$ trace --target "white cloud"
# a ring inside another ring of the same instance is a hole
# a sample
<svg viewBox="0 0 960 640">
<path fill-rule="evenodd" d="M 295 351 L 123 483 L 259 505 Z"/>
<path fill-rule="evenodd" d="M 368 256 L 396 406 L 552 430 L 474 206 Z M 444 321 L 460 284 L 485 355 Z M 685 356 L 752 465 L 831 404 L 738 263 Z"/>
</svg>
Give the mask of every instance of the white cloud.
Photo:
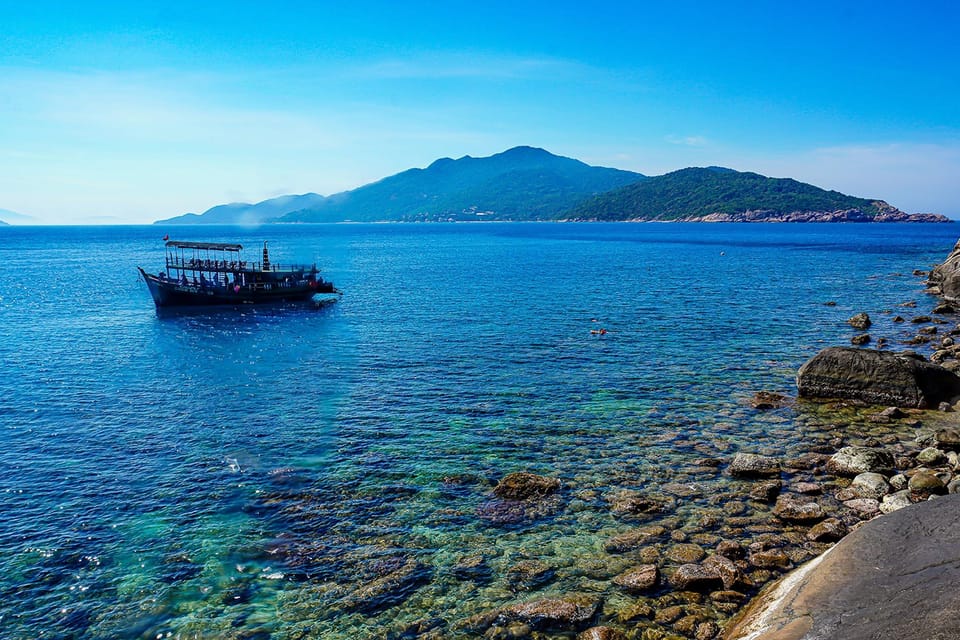
<svg viewBox="0 0 960 640">
<path fill-rule="evenodd" d="M 664 138 L 669 144 L 696 147 L 700 147 L 707 146 L 709 143 L 708 139 L 702 136 L 693 135 L 687 136 L 668 135 Z"/>
</svg>

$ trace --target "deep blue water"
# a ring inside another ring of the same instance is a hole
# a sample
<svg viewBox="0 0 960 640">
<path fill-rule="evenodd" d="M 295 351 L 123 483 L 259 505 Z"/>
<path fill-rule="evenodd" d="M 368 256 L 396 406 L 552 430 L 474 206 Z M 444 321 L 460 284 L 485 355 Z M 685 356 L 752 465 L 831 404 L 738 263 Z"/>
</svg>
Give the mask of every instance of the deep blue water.
<svg viewBox="0 0 960 640">
<path fill-rule="evenodd" d="M 605 497 L 620 489 L 654 490 L 684 475 L 692 459 L 746 450 L 787 454 L 804 448 L 804 418 L 792 409 L 758 415 L 746 402 L 758 389 L 793 394 L 795 370 L 821 347 L 849 342 L 848 316 L 869 311 L 876 335 L 901 336 L 888 311 L 911 299 L 921 314 L 935 304 L 912 271 L 943 259 L 958 238 L 955 225 L 490 224 L 466 225 L 312 225 L 251 228 L 213 227 L 0 228 L 0 638 L 384 638 L 429 619 L 439 637 L 469 636 L 456 623 L 482 610 L 538 596 L 575 591 L 603 593 L 614 612 L 619 599 L 599 563 L 615 576 L 624 560 L 604 554 L 602 540 L 631 527 L 611 514 Z M 163 233 L 185 240 L 242 242 L 252 259 L 268 239 L 274 260 L 314 262 L 346 295 L 328 308 L 276 307 L 158 316 L 135 266 L 155 269 L 163 263 Z M 519 469 L 561 478 L 563 497 L 546 512 L 506 526 L 487 517 L 494 482 Z M 419 568 L 398 596 L 370 606 L 345 605 L 359 588 L 413 559 Z M 517 593 L 509 568 L 533 558 L 552 568 L 543 583 Z M 689 527 L 710 503 L 681 497 L 664 521 L 672 528 Z M 456 573 L 459 560 L 482 554 L 489 573 L 481 580 Z M 705 494 L 729 488 L 710 478 L 699 481 Z"/>
</svg>

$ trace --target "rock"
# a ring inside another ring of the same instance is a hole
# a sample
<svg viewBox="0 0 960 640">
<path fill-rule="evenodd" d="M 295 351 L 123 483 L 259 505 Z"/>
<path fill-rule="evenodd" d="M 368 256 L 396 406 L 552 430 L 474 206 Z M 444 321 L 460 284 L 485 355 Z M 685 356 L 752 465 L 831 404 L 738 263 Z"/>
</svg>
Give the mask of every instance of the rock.
<svg viewBox="0 0 960 640">
<path fill-rule="evenodd" d="M 892 322 L 896 323 L 900 323 L 905 322 L 905 318 L 899 315 L 895 315 L 892 319 Z"/>
<path fill-rule="evenodd" d="M 880 510 L 884 515 L 911 505 L 910 490 L 906 489 L 888 495 L 884 497 L 880 505 Z"/>
<path fill-rule="evenodd" d="M 810 398 L 837 398 L 857 400 L 872 404 L 880 404 L 916 408 L 928 408 L 960 394 L 960 377 L 938 365 L 904 355 L 883 351 L 845 347 L 830 347 L 821 351 L 801 367 L 797 376 L 798 395 Z"/>
<path fill-rule="evenodd" d="M 954 307 L 947 303 L 939 303 L 932 311 L 933 314 L 952 314 L 956 312 Z"/>
<path fill-rule="evenodd" d="M 933 435 L 933 441 L 939 449 L 946 451 L 960 451 L 960 430 L 951 428 L 937 430 Z"/>
<path fill-rule="evenodd" d="M 761 410 L 768 410 L 782 407 L 787 404 L 787 399 L 785 395 L 765 391 L 755 392 L 750 404 L 755 408 Z"/>
<path fill-rule="evenodd" d="M 745 552 L 742 546 L 738 542 L 730 540 L 723 540 L 716 546 L 716 552 L 717 554 L 733 560 L 737 560 L 744 557 Z"/>
<path fill-rule="evenodd" d="M 700 561 L 706 554 L 703 548 L 696 544 L 688 543 L 672 545 L 666 552 L 667 558 L 679 564 L 691 564 Z"/>
<path fill-rule="evenodd" d="M 657 611 L 654 619 L 656 623 L 667 624 L 674 622 L 682 617 L 684 612 L 682 606 L 675 605 L 673 606 L 666 607 Z"/>
<path fill-rule="evenodd" d="M 829 518 L 815 525 L 807 532 L 806 536 L 808 540 L 816 542 L 829 542 L 839 540 L 848 534 L 847 526 L 841 520 L 834 518 Z"/>
<path fill-rule="evenodd" d="M 859 346 L 867 344 L 871 341 L 871 336 L 868 334 L 859 334 L 850 338 L 851 344 Z"/>
<path fill-rule="evenodd" d="M 502 609 L 500 615 L 505 621 L 516 621 L 524 623 L 537 630 L 568 632 L 584 628 L 594 618 L 601 604 L 601 598 L 588 594 L 573 594 L 559 598 L 548 598 L 516 604 Z"/>
<path fill-rule="evenodd" d="M 869 315 L 864 312 L 860 312 L 848 319 L 848 324 L 854 328 L 860 330 L 866 330 L 872 325 Z"/>
<path fill-rule="evenodd" d="M 846 501 L 843 504 L 850 509 L 856 512 L 862 517 L 867 518 L 872 517 L 879 512 L 879 500 L 871 498 L 859 498 Z"/>
<path fill-rule="evenodd" d="M 728 469 L 731 475 L 741 477 L 768 477 L 779 476 L 781 472 L 781 468 L 779 460 L 775 458 L 742 452 L 735 455 Z"/>
<path fill-rule="evenodd" d="M 846 537 L 827 553 L 763 592 L 726 629 L 726 640 L 797 640 L 801 638 L 842 640 L 953 640 L 960 625 L 960 564 L 954 560 L 960 556 L 960 529 L 956 525 L 956 514 L 960 508 L 960 496 L 949 496 L 930 502 L 925 502 L 868 522 Z"/>
<path fill-rule="evenodd" d="M 879 415 L 885 416 L 891 419 L 901 419 L 907 417 L 908 414 L 899 408 L 895 406 L 890 406 L 881 411 Z"/>
<path fill-rule="evenodd" d="M 625 489 L 611 493 L 607 498 L 611 507 L 612 512 L 617 515 L 629 516 L 655 514 L 664 511 L 666 504 L 662 501 L 650 498 L 638 491 Z"/>
<path fill-rule="evenodd" d="M 711 640 L 719 635 L 720 631 L 720 627 L 714 621 L 707 621 L 699 624 L 696 627 L 694 636 L 695 640 Z"/>
<path fill-rule="evenodd" d="M 452 567 L 451 571 L 453 575 L 462 580 L 481 580 L 489 578 L 492 572 L 483 555 L 474 555 L 460 558 Z"/>
<path fill-rule="evenodd" d="M 885 477 L 879 473 L 867 472 L 856 476 L 851 483 L 850 488 L 855 490 L 858 497 L 865 498 L 871 498 L 879 500 L 890 492 L 890 488 Z"/>
<path fill-rule="evenodd" d="M 934 472 L 927 469 L 922 469 L 909 478 L 908 489 L 913 500 L 924 500 L 933 495 L 941 495 L 947 493 L 946 485 Z"/>
<path fill-rule="evenodd" d="M 511 590 L 516 591 L 530 591 L 552 579 L 555 572 L 553 568 L 540 560 L 531 559 L 518 562 L 507 569 L 506 576 Z"/>
<path fill-rule="evenodd" d="M 908 478 L 903 474 L 896 474 L 890 478 L 889 482 L 893 492 L 901 491 L 907 488 L 908 482 Z"/>
<path fill-rule="evenodd" d="M 677 590 L 706 591 L 714 590 L 721 587 L 723 582 L 719 574 L 715 571 L 698 564 L 684 564 L 679 567 L 670 578 L 670 584 Z"/>
<path fill-rule="evenodd" d="M 740 571 L 736 564 L 730 559 L 720 555 L 712 555 L 703 561 L 702 565 L 705 569 L 714 573 L 719 576 L 723 584 L 723 588 L 727 590 L 732 589 L 737 583 L 741 581 L 742 576 Z"/>
<path fill-rule="evenodd" d="M 512 500 L 524 500 L 540 498 L 556 492 L 561 487 L 559 479 L 542 476 L 527 472 L 518 472 L 509 474 L 500 480 L 494 489 L 494 494 L 501 499 Z"/>
<path fill-rule="evenodd" d="M 655 564 L 643 564 L 628 570 L 613 578 L 613 583 L 618 586 L 630 592 L 636 593 L 644 591 L 649 589 L 657 584 L 659 580 L 659 571 Z"/>
<path fill-rule="evenodd" d="M 749 495 L 752 499 L 763 502 L 770 502 L 774 500 L 780 492 L 782 487 L 782 482 L 779 480 L 772 480 L 758 483 L 752 488 Z"/>
<path fill-rule="evenodd" d="M 626 636 L 621 632 L 610 627 L 601 626 L 592 627 L 580 633 L 576 637 L 577 640 L 626 640 Z"/>
<path fill-rule="evenodd" d="M 756 567 L 764 568 L 789 569 L 792 565 L 791 560 L 783 550 L 777 549 L 768 549 L 770 550 L 752 552 L 749 556 L 749 562 Z"/>
<path fill-rule="evenodd" d="M 949 402 L 940 402 L 938 406 L 938 410 L 942 412 L 953 412 L 954 410 L 952 406 Z"/>
<path fill-rule="evenodd" d="M 822 486 L 813 482 L 798 482 L 790 486 L 791 491 L 799 494 L 812 495 L 818 495 L 822 493 Z"/>
<path fill-rule="evenodd" d="M 781 496 L 777 501 L 773 510 L 774 515 L 784 520 L 794 522 L 809 522 L 823 519 L 824 515 L 823 510 L 820 504 L 807 498 L 802 498 L 798 496 Z"/>
<path fill-rule="evenodd" d="M 366 614 L 374 613 L 402 602 L 421 586 L 430 580 L 430 568 L 414 558 L 393 558 L 383 563 L 382 574 L 351 592 L 335 604 L 338 608 L 348 611 L 359 611 Z"/>
<path fill-rule="evenodd" d="M 960 493 L 960 476 L 954 476 L 947 485 L 947 493 L 952 494 Z"/>
<path fill-rule="evenodd" d="M 609 553 L 622 553 L 636 549 L 665 534 L 666 530 L 663 526 L 653 525 L 654 526 L 636 528 L 614 536 L 607 541 L 604 546 L 605 550 Z"/>
<path fill-rule="evenodd" d="M 893 457 L 887 450 L 865 447 L 852 446 L 843 448 L 831 457 L 827 463 L 826 468 L 828 474 L 846 476 L 855 476 L 866 472 L 889 473 L 893 471 L 894 463 Z"/>
<path fill-rule="evenodd" d="M 916 459 L 919 464 L 927 466 L 937 466 L 944 463 L 946 461 L 947 457 L 944 452 L 934 447 L 927 447 L 919 452 Z"/>
</svg>

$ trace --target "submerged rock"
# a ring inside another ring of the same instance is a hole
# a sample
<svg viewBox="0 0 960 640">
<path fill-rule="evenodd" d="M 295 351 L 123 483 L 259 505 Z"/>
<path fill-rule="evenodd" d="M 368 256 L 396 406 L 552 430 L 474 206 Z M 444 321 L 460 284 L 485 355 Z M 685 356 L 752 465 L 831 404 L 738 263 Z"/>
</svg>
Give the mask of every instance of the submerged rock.
<svg viewBox="0 0 960 640">
<path fill-rule="evenodd" d="M 430 568 L 414 558 L 408 558 L 396 563 L 384 562 L 384 573 L 349 593 L 337 603 L 338 608 L 349 611 L 359 611 L 369 614 L 399 604 L 430 579 Z"/>
<path fill-rule="evenodd" d="M 626 636 L 618 630 L 604 626 L 591 627 L 577 635 L 576 640 L 626 640 Z"/>
<path fill-rule="evenodd" d="M 679 567 L 670 578 L 670 582 L 673 587 L 680 590 L 703 591 L 708 591 L 715 590 L 723 586 L 723 581 L 717 570 L 698 564 L 684 564 Z"/>
<path fill-rule="evenodd" d="M 794 522 L 806 522 L 817 521 L 823 519 L 824 513 L 820 504 L 808 498 L 797 496 L 781 496 L 777 501 L 773 511 L 774 515 L 784 520 Z"/>
<path fill-rule="evenodd" d="M 575 631 L 583 628 L 591 622 L 603 602 L 598 596 L 587 594 L 572 594 L 559 598 L 548 598 L 521 603 L 503 608 L 500 613 L 500 618 L 510 621 L 518 621 L 529 625 L 532 629 L 548 631 Z"/>
<path fill-rule="evenodd" d="M 654 525 L 647 527 L 642 527 L 630 530 L 614 536 L 605 543 L 604 548 L 608 553 L 622 553 L 636 549 L 659 537 L 665 535 L 667 531 L 665 527 L 658 525 Z"/>
<path fill-rule="evenodd" d="M 787 397 L 778 393 L 763 391 L 755 393 L 751 401 L 751 405 L 755 408 L 761 410 L 768 410 L 783 407 L 788 403 Z"/>
<path fill-rule="evenodd" d="M 935 407 L 938 403 L 960 395 L 960 377 L 937 365 L 915 356 L 868 349 L 858 349 L 850 347 L 831 347 L 821 351 L 801 367 L 796 378 L 799 396 L 810 398 L 837 398 L 857 400 L 871 404 L 895 405 L 900 407 L 921 408 Z"/>
<path fill-rule="evenodd" d="M 560 479 L 542 476 L 527 472 L 518 472 L 509 474 L 500 480 L 493 491 L 497 497 L 507 500 L 526 500 L 539 498 L 555 493 L 560 487 Z"/>
<path fill-rule="evenodd" d="M 628 570 L 613 578 L 613 583 L 618 586 L 630 592 L 641 592 L 649 589 L 657 584 L 659 580 L 659 571 L 655 564 L 643 564 Z"/>
<path fill-rule="evenodd" d="M 781 466 L 779 460 L 771 457 L 748 453 L 737 453 L 729 466 L 728 470 L 731 475 L 741 477 L 770 477 L 779 476 L 781 472 Z"/>
</svg>

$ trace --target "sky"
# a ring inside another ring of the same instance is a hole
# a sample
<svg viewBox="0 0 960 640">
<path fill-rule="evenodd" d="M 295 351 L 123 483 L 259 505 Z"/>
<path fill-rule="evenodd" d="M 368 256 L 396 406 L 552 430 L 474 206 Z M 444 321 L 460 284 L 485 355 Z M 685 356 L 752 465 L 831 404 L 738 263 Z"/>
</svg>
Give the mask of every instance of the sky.
<svg viewBox="0 0 960 640">
<path fill-rule="evenodd" d="M 144 223 L 229 202 L 255 202 L 283 194 L 314 192 L 329 196 L 444 157 L 487 156 L 522 144 L 592 163 L 656 175 L 690 166 L 719 166 L 796 179 L 857 196 L 883 199 L 906 212 L 936 212 L 960 219 L 960 3 L 938 0 L 917 3 L 876 1 L 552 2 L 499 1 L 387 2 L 223 2 L 53 2 L 0 2 L 0 206 L 38 224 Z"/>
</svg>

